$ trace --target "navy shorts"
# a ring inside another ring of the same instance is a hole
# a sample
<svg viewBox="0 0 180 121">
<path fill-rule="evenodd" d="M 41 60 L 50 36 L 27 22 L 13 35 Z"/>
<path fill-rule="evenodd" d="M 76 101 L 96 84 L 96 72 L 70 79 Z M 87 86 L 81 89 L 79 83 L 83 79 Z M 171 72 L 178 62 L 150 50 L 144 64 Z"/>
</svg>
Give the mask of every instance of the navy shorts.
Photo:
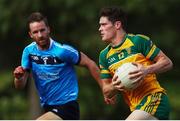
<svg viewBox="0 0 180 121">
<path fill-rule="evenodd" d="M 50 111 L 54 113 L 60 117 L 64 120 L 79 120 L 80 118 L 80 116 L 79 105 L 77 101 L 70 101 L 70 102 L 60 105 L 44 105 L 43 107 L 45 111 L 46 112 Z"/>
</svg>

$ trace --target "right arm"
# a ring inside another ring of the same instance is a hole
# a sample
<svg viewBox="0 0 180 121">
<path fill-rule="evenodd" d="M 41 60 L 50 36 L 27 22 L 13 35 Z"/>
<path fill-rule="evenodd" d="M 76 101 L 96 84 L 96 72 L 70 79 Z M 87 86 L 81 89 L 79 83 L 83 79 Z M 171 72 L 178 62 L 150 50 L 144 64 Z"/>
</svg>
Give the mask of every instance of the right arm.
<svg viewBox="0 0 180 121">
<path fill-rule="evenodd" d="M 116 95 L 118 92 L 119 91 L 115 89 L 112 82 L 112 79 L 103 79 L 101 80 L 102 84 L 102 89 L 104 97 L 105 102 L 108 104 L 115 104 L 116 100 Z"/>
<path fill-rule="evenodd" d="M 116 99 L 115 94 L 116 96 L 116 92 L 113 87 L 111 81 L 111 79 L 105 79 L 101 80 L 100 77 L 100 70 L 94 61 L 89 58 L 88 56 L 81 52 L 80 51 L 81 55 L 81 60 L 79 64 L 79 65 L 87 67 L 91 74 L 97 82 L 101 88 L 103 93 L 104 99 L 104 100 L 106 103 L 107 104 L 115 104 Z"/>
<path fill-rule="evenodd" d="M 29 75 L 29 71 L 28 73 L 23 67 L 19 66 L 16 68 L 15 69 L 13 73 L 14 75 L 14 84 L 16 89 L 20 89 L 24 88 L 27 82 L 27 80 Z"/>
<path fill-rule="evenodd" d="M 82 52 L 80 52 L 81 56 L 81 59 L 79 65 L 82 66 L 86 67 L 90 72 L 90 73 L 97 82 L 102 89 L 102 85 L 100 77 L 100 70 L 96 64 L 95 62 Z"/>
</svg>

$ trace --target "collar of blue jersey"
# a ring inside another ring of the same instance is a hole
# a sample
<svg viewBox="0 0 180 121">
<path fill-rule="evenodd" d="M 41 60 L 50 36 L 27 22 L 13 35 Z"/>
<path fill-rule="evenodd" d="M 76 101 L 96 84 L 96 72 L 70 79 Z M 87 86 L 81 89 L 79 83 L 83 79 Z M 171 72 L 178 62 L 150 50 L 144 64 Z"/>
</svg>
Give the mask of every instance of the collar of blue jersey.
<svg viewBox="0 0 180 121">
<path fill-rule="evenodd" d="M 52 44 L 54 40 L 51 38 L 50 39 L 50 44 L 49 48 L 53 47 L 52 46 Z"/>
<path fill-rule="evenodd" d="M 50 39 L 50 45 L 48 49 L 47 50 L 51 48 L 52 46 L 52 44 L 54 40 L 52 38 L 48 38 Z M 38 45 L 37 48 L 39 51 Z"/>
</svg>

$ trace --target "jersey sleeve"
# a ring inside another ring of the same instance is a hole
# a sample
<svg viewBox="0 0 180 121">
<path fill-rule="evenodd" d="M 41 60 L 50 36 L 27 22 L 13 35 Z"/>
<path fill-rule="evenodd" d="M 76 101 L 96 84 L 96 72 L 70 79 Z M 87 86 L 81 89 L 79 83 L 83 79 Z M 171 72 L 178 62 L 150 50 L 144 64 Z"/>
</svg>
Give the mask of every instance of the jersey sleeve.
<svg viewBox="0 0 180 121">
<path fill-rule="evenodd" d="M 75 65 L 79 64 L 80 60 L 81 60 L 81 56 L 79 51 L 71 46 L 67 45 L 63 45 L 63 52 L 61 56 L 61 59 L 66 62 L 73 64 L 77 64 Z"/>
<path fill-rule="evenodd" d="M 31 68 L 31 64 L 30 61 L 28 48 L 25 48 L 23 51 L 21 62 L 21 66 L 26 69 L 29 70 Z"/>
<path fill-rule="evenodd" d="M 160 50 L 152 41 L 151 39 L 150 41 L 150 38 L 146 36 L 142 35 L 138 35 L 137 38 L 139 40 L 138 43 L 138 48 L 139 50 L 146 58 L 151 60 L 152 62 L 156 56 L 157 56 L 160 51 Z"/>
<path fill-rule="evenodd" d="M 100 53 L 99 58 L 99 63 L 100 71 L 100 75 L 101 79 L 112 78 L 112 77 L 108 68 L 107 63 L 106 56 L 102 53 Z"/>
</svg>

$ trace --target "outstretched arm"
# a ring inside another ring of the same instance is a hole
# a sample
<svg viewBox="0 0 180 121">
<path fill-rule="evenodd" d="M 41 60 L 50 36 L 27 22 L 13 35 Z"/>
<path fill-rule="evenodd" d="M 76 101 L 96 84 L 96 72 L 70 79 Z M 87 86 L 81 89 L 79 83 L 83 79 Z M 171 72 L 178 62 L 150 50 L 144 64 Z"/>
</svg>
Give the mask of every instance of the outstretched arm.
<svg viewBox="0 0 180 121">
<path fill-rule="evenodd" d="M 15 69 L 13 73 L 14 75 L 14 80 L 15 88 L 20 89 L 24 88 L 26 84 L 28 76 L 29 76 L 29 72 L 28 72 L 24 69 L 22 68 L 24 67 L 19 66 L 16 68 Z"/>
<path fill-rule="evenodd" d="M 116 92 L 118 90 L 114 90 L 114 88 L 112 86 L 111 79 L 103 80 L 100 79 L 100 70 L 94 61 L 89 58 L 88 56 L 81 52 L 80 52 L 81 54 L 81 58 L 80 65 L 86 67 L 87 67 L 91 74 L 97 82 L 102 90 L 104 98 L 104 101 L 108 104 L 114 104 L 116 101 L 116 96 L 115 98 Z"/>
<path fill-rule="evenodd" d="M 118 92 L 119 91 L 115 89 L 112 82 L 112 79 L 103 79 L 101 80 L 102 82 L 102 88 L 104 99 L 104 100 L 106 103 L 107 104 L 115 104 L 116 102 L 116 95 Z"/>
<path fill-rule="evenodd" d="M 93 77 L 97 82 L 102 89 L 102 85 L 100 77 L 100 70 L 95 62 L 82 52 L 80 52 L 81 56 L 81 59 L 79 65 L 82 66 L 86 67 L 90 72 Z"/>
<path fill-rule="evenodd" d="M 112 79 L 103 79 L 102 81 L 103 93 L 106 98 L 111 98 L 115 96 L 117 92 L 117 91 L 114 87 L 112 81 Z"/>
</svg>

